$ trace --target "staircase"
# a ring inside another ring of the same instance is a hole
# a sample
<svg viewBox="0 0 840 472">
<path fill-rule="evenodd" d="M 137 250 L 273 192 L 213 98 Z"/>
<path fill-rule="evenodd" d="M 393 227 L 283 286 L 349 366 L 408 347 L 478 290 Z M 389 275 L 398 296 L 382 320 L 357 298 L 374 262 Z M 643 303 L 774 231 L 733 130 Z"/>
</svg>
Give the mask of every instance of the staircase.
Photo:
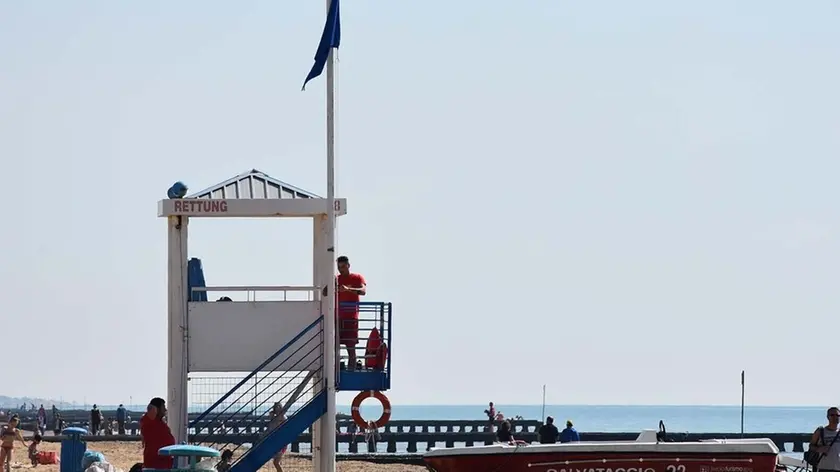
<svg viewBox="0 0 840 472">
<path fill-rule="evenodd" d="M 246 453 L 241 456 L 232 467 L 230 472 L 253 472 L 258 470 L 272 458 L 276 453 L 284 448 L 293 441 L 316 421 L 327 412 L 327 395 L 325 390 L 321 390 L 318 394 L 292 415 L 281 425 L 269 431 L 266 436 Z"/>
<path fill-rule="evenodd" d="M 255 472 L 270 460 L 278 452 L 293 442 L 327 412 L 326 381 L 323 377 L 324 352 L 323 316 L 321 316 L 269 357 L 205 411 L 189 424 L 191 442 L 220 450 L 229 449 L 234 453 L 234 461 L 230 472 Z M 358 312 L 358 336 L 357 357 L 361 362 L 360 368 L 350 369 L 345 347 L 340 348 L 337 361 L 343 366 L 337 373 L 335 380 L 338 391 L 382 391 L 390 389 L 391 304 L 387 302 L 359 302 L 350 307 Z M 388 355 L 381 364 L 368 365 L 377 354 L 367 352 L 366 345 L 375 329 Z M 277 404 L 285 413 L 285 421 L 272 422 L 271 410 Z M 225 424 L 235 422 L 238 426 L 238 431 L 231 431 Z M 193 286 L 202 286 L 203 282 L 196 275 Z M 200 273 L 200 262 L 195 262 L 195 274 Z"/>
<path fill-rule="evenodd" d="M 205 411 L 189 424 L 189 429 L 197 432 L 189 436 L 192 443 L 209 446 L 219 450 L 230 449 L 234 454 L 234 462 L 230 472 L 254 472 L 264 465 L 278 452 L 291 443 L 326 412 L 327 398 L 323 376 L 323 315 L 303 330 L 266 360 Z M 247 432 L 252 432 L 250 449 L 243 444 L 243 431 L 229 431 L 224 422 L 234 420 Z M 277 405 L 285 412 L 286 420 L 272 422 L 272 409 Z"/>
</svg>

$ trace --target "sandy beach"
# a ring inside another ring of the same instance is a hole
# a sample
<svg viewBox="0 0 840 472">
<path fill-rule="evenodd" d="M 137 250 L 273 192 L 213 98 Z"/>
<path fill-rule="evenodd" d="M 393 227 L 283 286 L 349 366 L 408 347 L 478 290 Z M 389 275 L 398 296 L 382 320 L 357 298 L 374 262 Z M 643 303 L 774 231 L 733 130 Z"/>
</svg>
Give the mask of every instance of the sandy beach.
<svg viewBox="0 0 840 472">
<path fill-rule="evenodd" d="M 127 472 L 133 464 L 141 460 L 142 452 L 140 442 L 89 442 L 88 449 L 102 452 L 109 462 Z M 344 472 L 417 472 L 427 470 L 423 467 L 397 464 L 373 464 L 365 462 L 351 461 L 342 461 L 337 463 L 337 471 Z M 284 458 L 283 467 L 284 472 L 310 471 L 312 466 L 308 460 L 288 456 Z M 15 450 L 13 469 L 22 470 L 32 468 L 26 460 L 26 450 L 19 446 Z M 59 465 L 40 465 L 33 469 L 40 472 L 59 472 Z M 54 451 L 59 454 L 60 444 L 43 442 L 39 450 Z M 260 470 L 264 472 L 274 472 L 274 467 L 269 464 Z"/>
</svg>

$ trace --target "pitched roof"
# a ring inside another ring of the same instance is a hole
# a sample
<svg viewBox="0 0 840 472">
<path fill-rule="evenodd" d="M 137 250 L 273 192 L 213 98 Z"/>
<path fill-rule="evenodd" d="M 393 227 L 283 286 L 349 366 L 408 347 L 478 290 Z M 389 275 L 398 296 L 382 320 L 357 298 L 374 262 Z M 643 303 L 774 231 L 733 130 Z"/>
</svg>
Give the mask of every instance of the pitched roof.
<svg viewBox="0 0 840 472">
<path fill-rule="evenodd" d="M 280 199 L 311 198 L 323 198 L 317 195 L 272 177 L 256 169 L 248 171 L 188 196 L 185 198 L 212 199 Z"/>
</svg>

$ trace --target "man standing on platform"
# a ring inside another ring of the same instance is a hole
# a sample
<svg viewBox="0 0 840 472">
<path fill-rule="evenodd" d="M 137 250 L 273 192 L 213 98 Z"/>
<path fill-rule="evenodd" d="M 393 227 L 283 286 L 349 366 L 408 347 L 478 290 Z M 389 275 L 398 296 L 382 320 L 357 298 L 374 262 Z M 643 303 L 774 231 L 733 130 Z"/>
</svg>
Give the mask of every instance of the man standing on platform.
<svg viewBox="0 0 840 472">
<path fill-rule="evenodd" d="M 337 260 L 337 268 L 339 273 L 336 279 L 337 287 L 337 328 L 340 344 L 346 346 L 348 354 L 348 370 L 356 369 L 357 359 L 355 350 L 359 340 L 358 323 L 359 310 L 358 305 L 361 296 L 366 295 L 366 281 L 362 275 L 350 272 L 350 264 L 348 256 L 339 256 Z"/>
</svg>

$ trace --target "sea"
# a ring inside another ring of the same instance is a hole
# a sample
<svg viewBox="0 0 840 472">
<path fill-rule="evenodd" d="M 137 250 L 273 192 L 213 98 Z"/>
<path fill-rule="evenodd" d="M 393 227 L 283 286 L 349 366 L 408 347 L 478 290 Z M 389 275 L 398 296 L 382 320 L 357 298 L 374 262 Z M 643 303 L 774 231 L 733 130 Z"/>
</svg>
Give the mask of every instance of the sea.
<svg viewBox="0 0 840 472">
<path fill-rule="evenodd" d="M 526 419 L 537 419 L 550 415 L 560 424 L 570 419 L 579 431 L 606 432 L 635 432 L 644 429 L 657 429 L 660 419 L 664 422 L 668 431 L 697 433 L 704 432 L 732 433 L 741 431 L 741 406 L 662 406 L 580 405 L 546 405 L 543 410 L 542 405 L 512 405 L 496 404 L 496 409 L 507 417 L 520 416 Z M 826 421 L 826 407 L 768 406 L 746 406 L 743 417 L 745 432 L 783 433 L 792 432 L 810 432 Z M 393 405 L 391 420 L 460 419 L 483 419 L 487 405 Z M 381 412 L 381 407 L 364 403 L 360 409 L 364 418 L 377 418 Z M 349 406 L 338 406 L 340 412 L 349 413 Z"/>
</svg>

